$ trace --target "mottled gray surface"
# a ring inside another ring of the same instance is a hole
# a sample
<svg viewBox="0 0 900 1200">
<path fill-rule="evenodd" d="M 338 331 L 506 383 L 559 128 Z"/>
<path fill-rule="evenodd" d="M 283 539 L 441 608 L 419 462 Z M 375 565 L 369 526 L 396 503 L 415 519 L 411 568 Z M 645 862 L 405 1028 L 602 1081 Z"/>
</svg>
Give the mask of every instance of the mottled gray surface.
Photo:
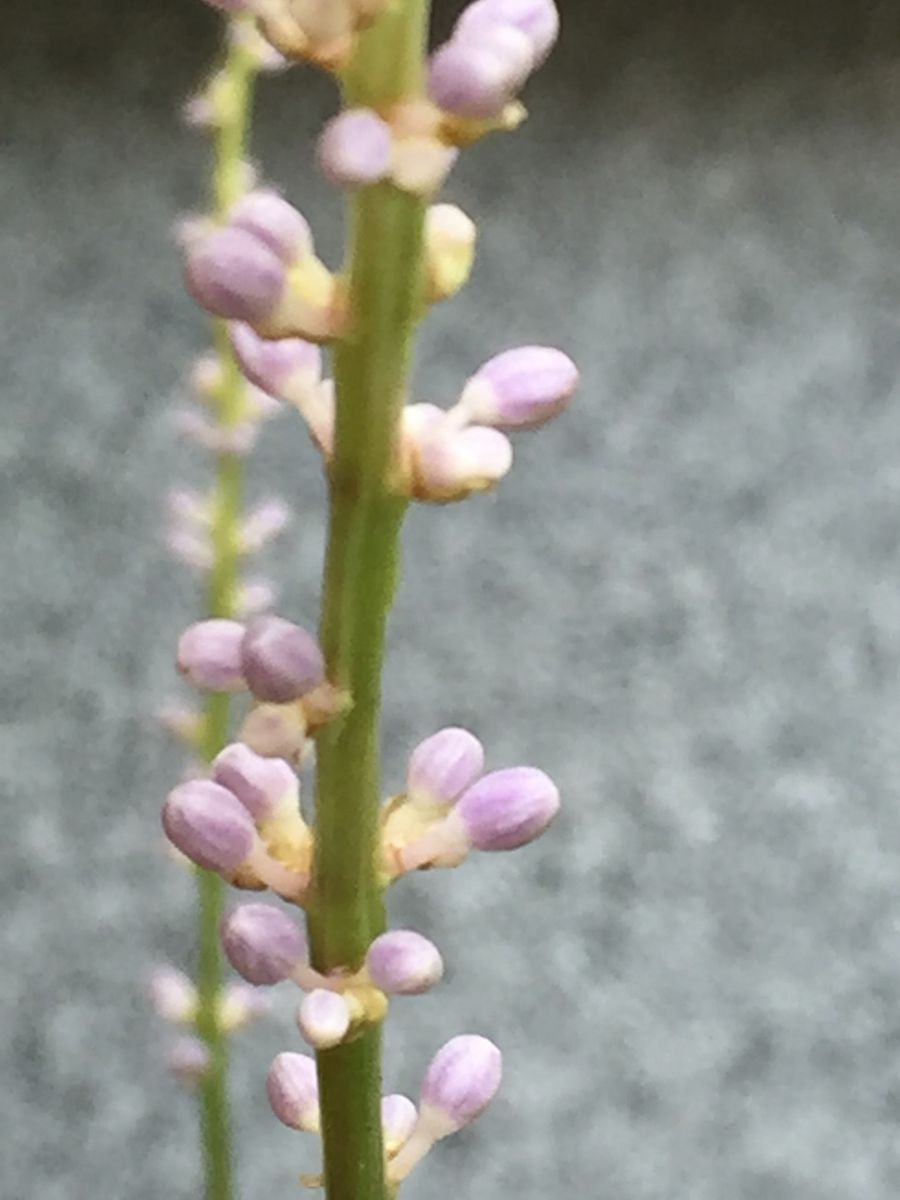
<svg viewBox="0 0 900 1200">
<path fill-rule="evenodd" d="M 900 1188 L 900 747 L 900 17 L 889 3 L 639 4 L 574 4 L 561 52 L 530 93 L 535 115 L 521 135 L 473 151 L 448 190 L 483 221 L 483 248 L 471 291 L 436 317 L 420 352 L 420 396 L 441 401 L 493 349 L 527 338 L 562 342 L 583 364 L 584 390 L 569 418 L 519 444 L 515 473 L 494 499 L 413 516 L 387 690 L 386 765 L 394 784 L 413 740 L 451 719 L 473 724 L 497 765 L 530 759 L 560 780 L 568 806 L 553 835 L 532 849 L 398 887 L 393 913 L 437 937 L 449 964 L 447 984 L 431 997 L 399 1004 L 389 1040 L 389 1084 L 411 1090 L 438 1039 L 469 1028 L 496 1035 L 508 1055 L 504 1097 L 474 1131 L 444 1145 L 409 1188 L 411 1197 L 594 1195 L 610 1200 L 889 1200 Z M 158 1065 L 163 1036 L 146 1012 L 139 983 L 149 960 L 189 958 L 190 885 L 158 854 L 158 807 L 181 762 L 153 733 L 147 714 L 172 687 L 171 646 L 197 597 L 158 545 L 159 497 L 172 479 L 199 478 L 202 464 L 176 443 L 168 420 L 188 358 L 204 344 L 204 323 L 181 294 L 168 226 L 200 190 L 201 144 L 175 122 L 177 104 L 210 57 L 212 20 L 188 1 L 40 3 L 5 13 L 0 78 L 0 262 L 4 284 L 0 355 L 7 424 L 2 442 L 6 833 L 0 843 L 3 919 L 0 1191 L 11 1200 L 184 1200 L 198 1195 L 193 1111 Z M 245 1200 L 291 1195 L 314 1150 L 270 1119 L 259 1086 L 269 1056 L 292 1041 L 286 998 L 276 1022 L 241 1040 L 236 1095 Z M 278 571 L 297 617 L 313 621 L 323 526 L 319 473 L 300 427 L 284 420 L 254 462 L 255 486 L 289 492 L 300 517 Z M 310 134 L 332 102 L 327 86 L 301 74 L 264 87 L 259 154 L 315 219 L 327 248 L 337 247 L 338 214 L 306 165 Z"/>
</svg>

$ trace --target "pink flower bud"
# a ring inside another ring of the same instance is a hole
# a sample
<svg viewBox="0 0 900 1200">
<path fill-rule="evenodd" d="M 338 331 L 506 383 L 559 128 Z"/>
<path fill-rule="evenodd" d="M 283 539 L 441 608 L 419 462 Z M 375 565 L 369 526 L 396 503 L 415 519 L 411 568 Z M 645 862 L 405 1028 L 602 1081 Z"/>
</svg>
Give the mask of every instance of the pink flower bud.
<svg viewBox="0 0 900 1200">
<path fill-rule="evenodd" d="M 287 280 L 285 264 L 277 253 L 263 240 L 242 228 L 224 227 L 197 239 L 188 239 L 184 253 L 185 286 L 199 305 L 213 315 L 231 320 L 247 321 L 254 324 L 263 322 L 275 313 L 284 294 Z"/>
<path fill-rule="evenodd" d="M 320 988 L 307 993 L 298 1009 L 297 1021 L 300 1032 L 309 1045 L 318 1050 L 328 1049 L 339 1044 L 347 1034 L 351 1023 L 351 1014 L 346 1000 L 340 993 Z"/>
<path fill-rule="evenodd" d="M 282 759 L 262 757 L 242 742 L 235 742 L 224 748 L 212 763 L 212 778 L 219 784 L 234 794 L 256 823 L 264 822 L 285 812 L 296 812 L 299 804 L 299 780 L 289 764 Z"/>
<path fill-rule="evenodd" d="M 418 1114 L 416 1105 L 407 1096 L 400 1094 L 390 1094 L 381 1099 L 381 1115 L 385 1148 L 389 1155 L 395 1153 L 407 1141 L 415 1126 Z"/>
<path fill-rule="evenodd" d="M 241 369 L 245 376 L 267 394 L 296 403 L 295 396 L 305 396 L 309 390 L 317 385 L 321 377 L 321 352 L 316 345 L 299 338 L 263 339 L 249 325 L 234 322 L 229 328 L 231 343 Z"/>
<path fill-rule="evenodd" d="M 241 648 L 243 674 L 252 693 L 260 700 L 278 703 L 285 703 L 302 697 L 323 682 L 325 677 L 325 663 L 321 650 L 313 636 L 297 625 L 275 616 L 264 616 L 254 620 L 248 627 Z"/>
<path fill-rule="evenodd" d="M 269 1101 L 275 1116 L 289 1128 L 314 1133 L 318 1132 L 320 1123 L 319 1100 L 316 1066 L 313 1059 L 305 1055 L 284 1051 L 275 1058 L 267 1075 L 266 1088 Z"/>
<path fill-rule="evenodd" d="M 500 44 L 500 37 L 483 45 L 472 39 L 455 38 L 436 50 L 429 61 L 428 94 L 439 107 L 452 114 L 468 118 L 490 119 L 498 116 L 515 95 L 523 79 L 521 46 L 511 47 Z"/>
<path fill-rule="evenodd" d="M 317 154 L 319 166 L 326 178 L 336 186 L 353 187 L 369 186 L 384 178 L 390 170 L 392 154 L 392 134 L 390 126 L 372 109 L 357 108 L 343 111 L 327 123 L 318 141 Z"/>
<path fill-rule="evenodd" d="M 483 34 L 491 27 L 499 24 L 511 26 L 527 36 L 532 46 L 535 66 L 540 65 L 549 54 L 559 35 L 559 13 L 553 0 L 476 0 L 462 12 L 455 26 L 454 37 L 474 39 Z"/>
<path fill-rule="evenodd" d="M 163 965 L 154 969 L 150 977 L 148 989 L 154 1009 L 162 1019 L 178 1024 L 188 1024 L 194 1021 L 197 1010 L 197 992 L 193 983 L 185 973 L 169 965 Z"/>
<path fill-rule="evenodd" d="M 303 215 L 279 194 L 272 189 L 257 189 L 244 195 L 231 210 L 228 217 L 229 227 L 246 231 L 271 249 L 285 265 L 292 265 L 314 252 L 311 228 Z"/>
<path fill-rule="evenodd" d="M 241 523 L 239 535 L 239 546 L 242 553 L 247 554 L 258 553 L 279 536 L 290 523 L 292 513 L 286 502 L 278 498 L 271 498 L 256 506 L 244 519 Z"/>
<path fill-rule="evenodd" d="M 416 457 L 417 497 L 434 501 L 446 501 L 462 499 L 471 494 L 489 489 L 507 474 L 512 464 L 512 448 L 507 438 L 498 431 L 477 426 L 458 430 L 446 423 L 427 430 L 422 434 Z"/>
<path fill-rule="evenodd" d="M 245 634 L 245 627 L 238 622 L 222 619 L 211 619 L 193 624 L 181 635 L 177 650 L 177 666 L 190 683 L 197 688 L 210 691 L 234 692 L 246 687 L 242 673 L 242 645 Z"/>
<path fill-rule="evenodd" d="M 393 930 L 381 935 L 372 942 L 366 957 L 366 966 L 370 978 L 376 987 L 387 994 L 415 995 L 427 992 L 443 977 L 443 962 L 437 947 L 429 940 L 417 932 L 408 930 Z"/>
<path fill-rule="evenodd" d="M 561 351 L 549 347 L 527 346 L 501 353 L 484 364 L 466 385 L 458 406 L 473 423 L 506 429 L 534 428 L 554 417 L 566 407 L 579 382 L 579 372 L 572 360 Z"/>
<path fill-rule="evenodd" d="M 452 811 L 451 817 L 461 824 L 471 845 L 478 849 L 492 851 L 512 850 L 533 841 L 545 831 L 559 810 L 560 798 L 557 788 L 545 773 L 535 768 L 519 767 L 495 771 L 485 776 L 465 792 Z"/>
<path fill-rule="evenodd" d="M 500 1085 L 502 1074 L 502 1056 L 497 1046 L 486 1038 L 476 1035 L 460 1035 L 447 1042 L 435 1056 L 426 1073 L 422 1088 L 420 1118 L 427 1125 L 436 1139 L 446 1136 L 464 1127 L 476 1119 L 493 1099 Z"/>
<path fill-rule="evenodd" d="M 482 744 L 473 734 L 461 728 L 449 727 L 439 731 L 423 741 L 414 750 L 409 761 L 407 777 L 407 800 L 411 804 L 426 811 L 444 811 L 452 805 L 464 791 L 481 776 L 484 766 L 484 752 Z"/>
<path fill-rule="evenodd" d="M 251 984 L 268 986 L 288 979 L 307 962 L 307 944 L 304 932 L 284 910 L 263 903 L 250 903 L 235 908 L 223 921 L 221 932 L 222 944 L 228 960 L 239 974 Z"/>
<path fill-rule="evenodd" d="M 226 875 L 234 873 L 250 856 L 257 842 L 256 830 L 248 813 L 232 793 L 211 780 L 195 779 L 180 785 L 170 793 L 163 809 L 162 820 L 165 833 L 174 846 L 197 865 Z"/>
</svg>

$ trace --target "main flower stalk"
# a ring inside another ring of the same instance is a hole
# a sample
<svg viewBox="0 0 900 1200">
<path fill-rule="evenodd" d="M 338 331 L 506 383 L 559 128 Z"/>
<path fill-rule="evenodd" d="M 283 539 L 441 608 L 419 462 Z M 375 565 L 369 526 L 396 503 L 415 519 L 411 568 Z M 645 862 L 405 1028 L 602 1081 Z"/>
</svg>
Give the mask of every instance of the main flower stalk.
<svg viewBox="0 0 900 1200">
<path fill-rule="evenodd" d="M 320 734 L 317 747 L 316 816 L 316 870 L 309 912 L 314 967 L 323 972 L 360 966 L 372 941 L 386 927 L 381 887 L 376 875 L 376 851 L 381 790 L 378 748 L 382 668 L 387 621 L 397 580 L 399 534 L 407 502 L 391 492 L 390 478 L 399 420 L 407 389 L 413 332 L 422 307 L 424 201 L 385 183 L 361 190 L 353 201 L 348 275 L 351 329 L 336 349 L 337 428 L 334 458 L 330 467 L 330 510 L 321 631 L 331 681 L 348 693 L 349 709 Z M 359 1038 L 318 1055 L 326 1188 L 328 1200 L 382 1200 L 386 1194 L 380 1108 L 381 1090 L 380 1031 L 376 1026 Z M 379 110 L 421 91 L 429 5 L 426 0 L 403 0 L 362 38 L 344 82 L 347 103 Z"/>
</svg>

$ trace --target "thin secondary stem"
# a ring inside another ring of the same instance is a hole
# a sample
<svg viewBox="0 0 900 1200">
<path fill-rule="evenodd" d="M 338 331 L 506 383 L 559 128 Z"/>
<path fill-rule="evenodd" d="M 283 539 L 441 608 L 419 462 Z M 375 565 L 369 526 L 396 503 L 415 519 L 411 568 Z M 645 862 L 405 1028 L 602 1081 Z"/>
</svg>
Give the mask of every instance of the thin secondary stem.
<svg viewBox="0 0 900 1200">
<path fill-rule="evenodd" d="M 309 917 L 314 967 L 321 971 L 359 967 L 371 941 L 385 928 L 384 904 L 375 868 L 380 799 L 379 724 L 385 633 L 397 578 L 399 534 L 407 503 L 392 493 L 389 482 L 399 419 L 407 388 L 412 338 L 422 299 L 424 202 L 384 184 L 361 190 L 352 204 L 349 268 L 352 329 L 334 354 L 337 401 L 336 449 L 330 472 L 330 509 L 321 630 L 331 680 L 350 693 L 350 710 L 320 733 L 317 746 L 316 817 L 316 863 Z M 381 1080 L 379 1031 L 376 1027 L 352 1042 L 318 1054 L 327 1200 L 386 1200 L 380 1114 Z M 421 91 L 429 6 L 427 0 L 400 0 L 363 38 L 344 85 L 348 104 L 380 109 Z"/>
<path fill-rule="evenodd" d="M 197 1028 L 209 1051 L 209 1067 L 200 1084 L 201 1131 L 204 1160 L 206 1200 L 230 1200 L 234 1194 L 228 1092 L 228 1043 L 218 1017 L 223 975 L 223 960 L 218 930 L 224 910 L 225 884 L 214 872 L 197 871 L 199 936 L 197 978 L 198 998 Z M 245 148 L 257 65 L 238 34 L 240 18 L 235 18 L 229 30 L 229 44 L 219 78 L 220 108 L 215 136 L 212 198 L 215 215 L 221 220 L 244 191 Z M 243 467 L 239 455 L 224 453 L 217 456 L 213 497 L 211 539 L 214 557 L 208 585 L 207 608 L 210 617 L 234 617 L 237 607 L 239 576 L 237 537 L 243 490 Z M 222 376 L 215 394 L 217 423 L 223 428 L 233 427 L 243 418 L 246 386 L 233 355 L 224 322 L 216 321 L 212 326 Z M 210 762 L 229 741 L 230 699 L 227 693 L 211 693 L 204 714 L 202 753 Z"/>
</svg>

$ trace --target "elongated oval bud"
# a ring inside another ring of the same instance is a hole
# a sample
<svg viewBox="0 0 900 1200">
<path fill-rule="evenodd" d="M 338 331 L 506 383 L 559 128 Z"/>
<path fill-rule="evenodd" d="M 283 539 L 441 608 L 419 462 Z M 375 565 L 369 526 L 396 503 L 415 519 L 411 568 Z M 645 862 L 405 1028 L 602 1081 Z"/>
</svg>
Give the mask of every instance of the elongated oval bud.
<svg viewBox="0 0 900 1200">
<path fill-rule="evenodd" d="M 518 767 L 495 771 L 485 776 L 465 792 L 450 815 L 461 824 L 472 846 L 480 850 L 498 851 L 515 849 L 534 840 L 544 832 L 560 808 L 560 797 L 557 788 L 545 773 L 535 768 Z"/>
<path fill-rule="evenodd" d="M 272 985 L 290 978 L 299 967 L 306 963 L 308 954 L 305 933 L 288 914 L 272 905 L 261 903 L 250 903 L 235 908 L 223 921 L 221 932 L 222 944 L 228 960 L 243 978 L 256 985 Z"/>
<path fill-rule="evenodd" d="M 437 947 L 421 934 L 410 930 L 393 930 L 381 935 L 372 942 L 365 960 L 369 976 L 376 987 L 387 994 L 415 995 L 427 992 L 443 977 L 443 962 Z"/>
<path fill-rule="evenodd" d="M 267 1095 L 273 1112 L 278 1119 L 289 1128 L 314 1133 L 319 1131 L 320 1121 L 318 1085 L 315 1061 L 309 1056 L 290 1052 L 283 1052 L 276 1057 L 269 1070 L 266 1082 Z"/>
<path fill-rule="evenodd" d="M 285 265 L 292 265 L 313 252 L 313 238 L 309 224 L 299 211 L 273 189 L 257 189 L 244 195 L 229 212 L 228 223 L 231 228 L 244 230 L 257 238 L 272 250 Z"/>
<path fill-rule="evenodd" d="M 446 426 L 438 426 L 423 433 L 415 453 L 416 497 L 439 502 L 463 499 L 471 494 L 491 489 L 510 471 L 513 458 L 512 446 L 505 435 L 493 429 L 476 426 L 459 430 Z"/>
<path fill-rule="evenodd" d="M 304 696 L 325 680 L 325 664 L 322 652 L 313 636 L 299 626 L 277 616 L 262 616 L 248 626 L 241 648 L 243 673 L 251 692 L 260 700 L 276 703 L 286 703 Z"/>
<path fill-rule="evenodd" d="M 193 983 L 185 973 L 170 965 L 163 965 L 154 969 L 150 977 L 148 990 L 155 1011 L 162 1019 L 178 1024 L 189 1024 L 194 1020 L 197 1010 L 197 990 Z"/>
<path fill-rule="evenodd" d="M 184 253 L 185 284 L 189 293 L 200 306 L 213 315 L 231 320 L 245 321 L 254 324 L 263 322 L 277 310 L 285 290 L 287 279 L 285 264 L 275 251 L 257 236 L 241 228 L 223 227 L 201 238 L 188 240 Z"/>
<path fill-rule="evenodd" d="M 559 14 L 554 0 L 476 0 L 462 12 L 456 24 L 454 36 L 476 38 L 498 24 L 511 26 L 527 36 L 532 46 L 535 66 L 540 65 L 549 54 L 559 35 Z"/>
<path fill-rule="evenodd" d="M 242 672 L 241 648 L 246 628 L 238 622 L 222 619 L 212 619 L 193 624 L 181 635 L 177 650 L 177 667 L 190 683 L 197 688 L 212 691 L 235 692 L 246 686 Z"/>
<path fill-rule="evenodd" d="M 434 302 L 450 298 L 459 292 L 469 278 L 474 260 L 477 231 L 475 224 L 460 208 L 451 204 L 436 204 L 427 209 L 425 228 L 425 259 L 428 300 Z"/>
<path fill-rule="evenodd" d="M 181 784 L 170 793 L 163 809 L 162 820 L 165 833 L 174 846 L 199 867 L 230 875 L 247 860 L 257 843 L 257 833 L 251 817 L 232 793 L 211 780 L 197 779 Z"/>
<path fill-rule="evenodd" d="M 487 361 L 467 383 L 458 406 L 472 422 L 504 429 L 518 429 L 538 427 L 555 416 L 566 407 L 579 382 L 579 372 L 573 361 L 561 351 L 550 347 L 526 346 L 504 352 Z"/>
<path fill-rule="evenodd" d="M 448 112 L 462 117 L 488 119 L 496 117 L 513 98 L 522 81 L 520 53 L 508 53 L 496 44 L 482 45 L 471 39 L 455 38 L 436 50 L 430 60 L 428 78 L 428 95 L 438 106 Z"/>
<path fill-rule="evenodd" d="M 407 1140 L 416 1124 L 418 1113 L 416 1105 L 404 1094 L 390 1094 L 381 1099 L 381 1115 L 385 1148 L 388 1155 L 394 1154 Z"/>
<path fill-rule="evenodd" d="M 320 987 L 308 993 L 304 998 L 298 1010 L 297 1021 L 300 1032 L 309 1045 L 318 1050 L 328 1049 L 339 1044 L 345 1037 L 350 1027 L 351 1015 L 347 1002 L 341 994 Z"/>
<path fill-rule="evenodd" d="M 246 323 L 234 322 L 229 327 L 230 340 L 242 372 L 248 379 L 268 395 L 296 403 L 318 384 L 321 378 L 322 355 L 319 347 L 300 338 L 265 339 L 261 337 Z"/>
<path fill-rule="evenodd" d="M 479 1116 L 495 1096 L 502 1078 L 502 1057 L 499 1048 L 488 1039 L 478 1035 L 460 1035 L 447 1042 L 437 1053 L 426 1072 L 421 1093 L 420 1117 L 436 1138 L 444 1137 L 466 1126 Z"/>
<path fill-rule="evenodd" d="M 296 812 L 299 802 L 299 782 L 296 774 L 285 760 L 277 758 L 266 758 L 256 753 L 242 742 L 235 742 L 224 748 L 212 762 L 212 778 L 233 793 L 257 823 L 264 822 L 285 811 Z"/>
<path fill-rule="evenodd" d="M 351 187 L 369 186 L 384 178 L 390 170 L 392 157 L 392 134 L 390 126 L 372 109 L 356 108 L 343 111 L 327 123 L 318 142 L 317 155 L 320 168 L 327 179 L 336 186 Z"/>
<path fill-rule="evenodd" d="M 443 811 L 454 803 L 462 793 L 481 776 L 484 766 L 484 750 L 480 741 L 467 730 L 456 727 L 447 727 L 425 739 L 414 750 L 409 761 L 407 777 L 407 799 L 410 804 L 425 811 Z"/>
</svg>

